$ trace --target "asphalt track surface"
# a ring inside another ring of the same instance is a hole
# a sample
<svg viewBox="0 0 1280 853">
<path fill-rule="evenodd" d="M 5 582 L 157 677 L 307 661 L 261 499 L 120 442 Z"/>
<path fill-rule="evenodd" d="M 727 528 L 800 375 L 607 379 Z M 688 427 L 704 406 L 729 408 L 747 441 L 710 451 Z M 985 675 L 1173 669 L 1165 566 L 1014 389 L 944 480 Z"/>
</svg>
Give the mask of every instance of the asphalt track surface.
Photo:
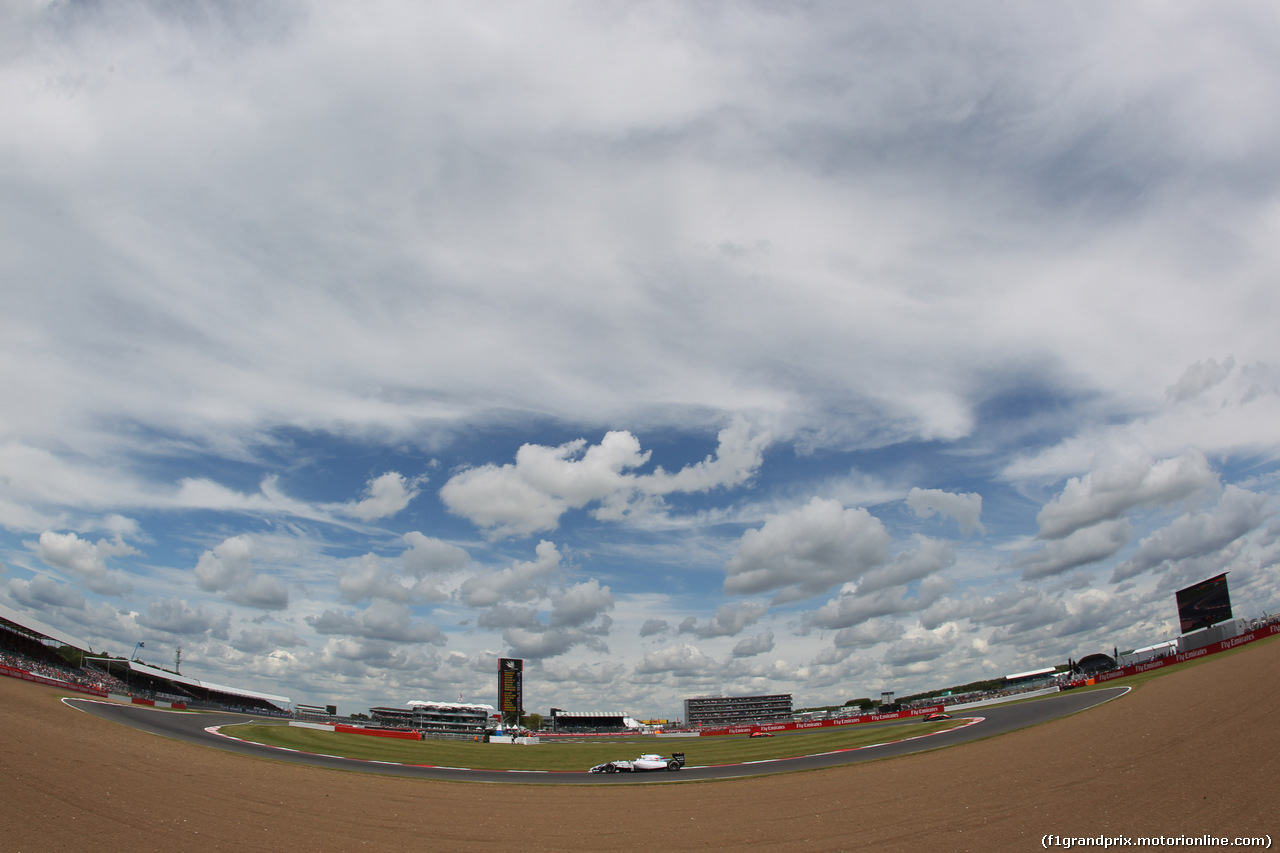
<svg viewBox="0 0 1280 853">
<path fill-rule="evenodd" d="M 955 713 L 956 719 L 979 718 L 978 723 L 923 737 L 801 757 L 729 765 L 687 766 L 680 772 L 597 774 L 557 771 L 497 771 L 387 763 L 300 752 L 237 740 L 215 733 L 217 727 L 252 722 L 278 723 L 272 718 L 257 720 L 242 714 L 177 712 L 149 707 L 67 697 L 63 701 L 81 711 L 160 736 L 243 755 L 310 766 L 383 775 L 437 780 L 515 784 L 614 784 L 659 783 L 736 778 L 830 767 L 900 756 L 991 737 L 1083 711 L 1124 695 L 1127 686 L 1097 690 L 1068 692 L 1037 699 Z M 663 743 L 678 751 L 691 752 L 696 739 L 672 739 Z M 887 738 L 892 738 L 893 723 L 885 726 Z"/>
</svg>

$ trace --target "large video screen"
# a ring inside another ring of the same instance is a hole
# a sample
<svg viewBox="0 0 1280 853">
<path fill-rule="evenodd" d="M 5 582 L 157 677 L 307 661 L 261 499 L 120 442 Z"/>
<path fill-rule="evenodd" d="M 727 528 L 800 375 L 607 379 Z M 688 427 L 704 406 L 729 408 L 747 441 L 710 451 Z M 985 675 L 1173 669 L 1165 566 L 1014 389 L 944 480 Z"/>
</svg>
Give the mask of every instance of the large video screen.
<svg viewBox="0 0 1280 853">
<path fill-rule="evenodd" d="M 499 662 L 499 709 L 504 721 L 516 720 L 523 715 L 522 675 L 523 665 L 523 659 L 511 659 L 501 658 Z"/>
<path fill-rule="evenodd" d="M 1178 591 L 1176 597 L 1182 633 L 1187 633 L 1230 620 L 1232 616 L 1226 573 L 1219 575 Z"/>
</svg>

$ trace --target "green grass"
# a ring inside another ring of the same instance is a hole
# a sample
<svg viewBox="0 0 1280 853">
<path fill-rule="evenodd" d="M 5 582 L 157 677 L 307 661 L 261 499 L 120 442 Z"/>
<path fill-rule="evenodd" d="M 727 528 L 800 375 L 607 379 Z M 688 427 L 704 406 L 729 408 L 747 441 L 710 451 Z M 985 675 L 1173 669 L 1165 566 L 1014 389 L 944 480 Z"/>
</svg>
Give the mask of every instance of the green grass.
<svg viewBox="0 0 1280 853">
<path fill-rule="evenodd" d="M 691 738 L 620 737 L 607 741 L 544 741 L 537 745 L 494 744 L 442 740 L 408 741 L 276 725 L 244 724 L 223 727 L 223 732 L 241 739 L 308 752 L 397 763 L 502 770 L 582 771 L 606 761 L 636 757 L 642 753 L 685 752 L 688 766 L 728 764 L 791 757 L 854 748 L 936 732 L 960 725 L 958 720 L 927 723 L 920 722 L 889 726 L 855 726 L 753 739 L 742 736 Z"/>
<path fill-rule="evenodd" d="M 909 723 L 891 726 L 850 726 L 835 730 L 828 729 L 756 739 L 741 736 L 660 739 L 640 736 L 589 742 L 548 742 L 532 746 L 432 740 L 413 742 L 276 725 L 244 724 L 223 727 L 224 732 L 246 740 L 308 752 L 399 763 L 501 770 L 583 770 L 606 761 L 634 757 L 642 753 L 686 752 L 688 766 L 728 764 L 791 757 L 853 748 L 940 731 L 958 725 L 958 720 L 932 723 Z M 1077 690 L 1089 691 L 1128 686 L 1138 689 L 1153 679 L 1225 658 L 1280 638 L 1271 637 L 1236 649 Z M 1037 701 L 1037 697 L 1013 701 Z"/>
</svg>

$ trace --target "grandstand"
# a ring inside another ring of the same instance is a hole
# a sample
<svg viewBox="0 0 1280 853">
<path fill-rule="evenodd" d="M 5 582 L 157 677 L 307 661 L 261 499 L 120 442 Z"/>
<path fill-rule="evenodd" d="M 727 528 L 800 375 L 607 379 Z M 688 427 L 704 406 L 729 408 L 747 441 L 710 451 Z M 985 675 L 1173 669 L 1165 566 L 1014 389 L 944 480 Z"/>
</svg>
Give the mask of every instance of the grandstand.
<svg viewBox="0 0 1280 853">
<path fill-rule="evenodd" d="M 125 683 L 130 695 L 182 703 L 190 707 L 208 707 L 254 714 L 288 715 L 291 702 L 289 697 L 221 685 L 188 677 L 137 661 L 117 658 L 85 658 L 86 663 L 97 666 Z"/>
<path fill-rule="evenodd" d="M 749 723 L 787 721 L 793 719 L 792 694 L 774 694 L 768 695 L 730 697 L 722 696 L 685 699 L 685 725 L 691 727 L 708 725 L 743 724 Z"/>
<path fill-rule="evenodd" d="M 641 724 L 625 713 L 593 711 L 589 712 L 568 712 L 558 708 L 551 708 L 551 729 L 552 733 L 618 733 L 636 730 L 642 728 Z"/>
<path fill-rule="evenodd" d="M 374 721 L 386 727 L 418 731 L 427 736 L 460 735 L 469 736 L 485 735 L 494 706 L 485 704 L 450 703 L 415 700 L 407 703 L 407 707 L 370 707 L 370 714 Z"/>
<path fill-rule="evenodd" d="M 12 667 L 81 686 L 87 686 L 104 693 L 144 699 L 183 703 L 190 707 L 205 707 L 259 714 L 285 715 L 291 700 L 287 697 L 213 684 L 147 665 L 138 661 L 95 654 L 86 641 L 51 627 L 26 614 L 20 613 L 0 604 L 0 651 L 7 653 L 4 659 Z"/>
</svg>

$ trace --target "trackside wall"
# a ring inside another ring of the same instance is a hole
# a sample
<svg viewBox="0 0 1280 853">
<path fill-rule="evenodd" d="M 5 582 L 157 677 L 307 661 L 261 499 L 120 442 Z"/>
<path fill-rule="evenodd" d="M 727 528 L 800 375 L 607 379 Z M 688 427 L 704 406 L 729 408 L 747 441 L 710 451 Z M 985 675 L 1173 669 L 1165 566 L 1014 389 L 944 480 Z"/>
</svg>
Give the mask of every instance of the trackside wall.
<svg viewBox="0 0 1280 853">
<path fill-rule="evenodd" d="M 1272 636 L 1280 635 L 1280 624 L 1273 624 L 1258 628 L 1246 633 L 1196 649 L 1102 673 L 1088 680 L 1089 684 L 1100 683 L 1198 659 L 1207 655 L 1216 654 Z"/>
</svg>

